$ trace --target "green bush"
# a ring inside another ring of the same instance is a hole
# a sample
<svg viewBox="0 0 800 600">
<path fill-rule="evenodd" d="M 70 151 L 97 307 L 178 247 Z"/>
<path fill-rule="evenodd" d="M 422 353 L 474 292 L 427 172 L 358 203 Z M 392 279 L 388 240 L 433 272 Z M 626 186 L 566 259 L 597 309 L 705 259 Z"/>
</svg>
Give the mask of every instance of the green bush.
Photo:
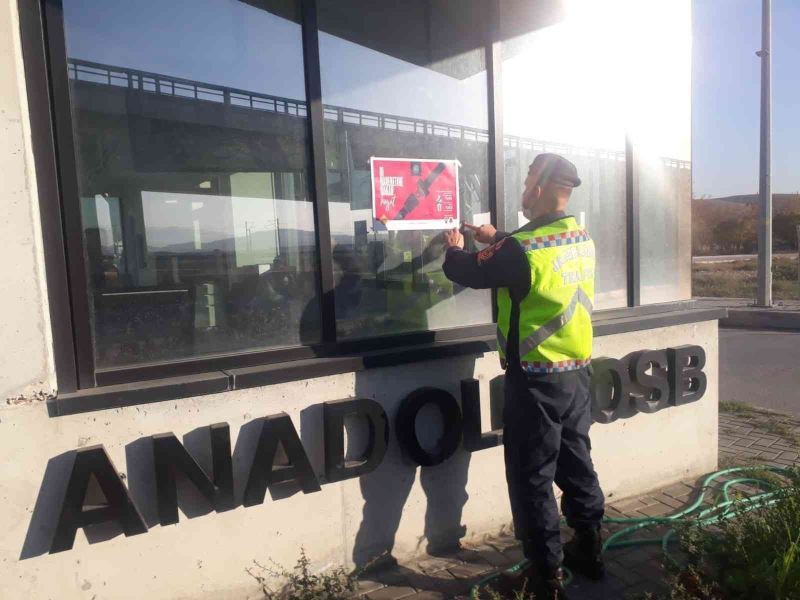
<svg viewBox="0 0 800 600">
<path fill-rule="evenodd" d="M 734 504 L 734 517 L 714 525 L 689 525 L 679 532 L 681 547 L 688 559 L 684 566 L 676 569 L 672 576 L 672 589 L 669 600 L 800 600 L 800 478 L 796 472 L 791 475 L 791 484 L 776 495 L 772 504 L 749 510 L 750 505 L 743 499 Z"/>
</svg>

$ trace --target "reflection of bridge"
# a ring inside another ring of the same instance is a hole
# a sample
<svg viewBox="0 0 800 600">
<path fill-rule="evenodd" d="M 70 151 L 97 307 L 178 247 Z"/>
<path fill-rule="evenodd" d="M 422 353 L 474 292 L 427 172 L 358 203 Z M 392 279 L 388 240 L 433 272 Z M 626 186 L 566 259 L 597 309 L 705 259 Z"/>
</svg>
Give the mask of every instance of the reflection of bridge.
<svg viewBox="0 0 800 600">
<path fill-rule="evenodd" d="M 308 113 L 306 101 L 280 97 L 132 69 L 107 65 L 83 60 L 71 59 L 68 65 L 69 78 L 73 80 L 130 89 L 165 96 L 190 99 L 293 117 L 306 118 Z M 474 142 L 488 142 L 488 131 L 470 127 L 341 107 L 324 105 L 324 119 L 348 125 L 376 128 L 383 130 L 441 137 Z M 510 135 L 505 135 L 504 146 L 524 150 L 558 152 L 564 154 L 624 161 L 624 152 L 575 146 L 556 142 L 549 142 Z M 663 158 L 665 166 L 683 169 L 690 169 L 690 162 L 675 159 Z"/>
</svg>

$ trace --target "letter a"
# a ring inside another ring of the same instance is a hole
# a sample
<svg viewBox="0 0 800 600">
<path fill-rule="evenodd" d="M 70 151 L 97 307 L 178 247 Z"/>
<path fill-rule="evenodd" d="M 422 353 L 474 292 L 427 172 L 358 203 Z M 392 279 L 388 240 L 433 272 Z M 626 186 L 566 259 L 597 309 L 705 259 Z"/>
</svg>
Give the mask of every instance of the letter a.
<svg viewBox="0 0 800 600">
<path fill-rule="evenodd" d="M 77 450 L 61 508 L 60 515 L 50 549 L 50 553 L 72 549 L 77 529 L 101 522 L 117 522 L 126 536 L 148 532 L 146 525 L 115 468 L 102 445 Z M 84 510 L 84 503 L 90 479 L 94 475 L 107 501 L 106 506 Z"/>
</svg>

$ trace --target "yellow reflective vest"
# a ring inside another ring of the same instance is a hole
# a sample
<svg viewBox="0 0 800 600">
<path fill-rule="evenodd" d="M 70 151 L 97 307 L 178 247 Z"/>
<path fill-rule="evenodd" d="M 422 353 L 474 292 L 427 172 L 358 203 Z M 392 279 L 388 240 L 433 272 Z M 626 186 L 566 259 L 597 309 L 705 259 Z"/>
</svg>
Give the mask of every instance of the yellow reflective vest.
<svg viewBox="0 0 800 600">
<path fill-rule="evenodd" d="M 531 271 L 531 286 L 527 294 L 518 301 L 518 309 L 515 309 L 509 288 L 498 289 L 498 346 L 503 366 L 507 367 L 507 355 L 518 356 L 523 371 L 529 373 L 550 373 L 574 370 L 588 365 L 591 359 L 593 334 L 591 318 L 594 298 L 595 254 L 594 244 L 587 232 L 580 228 L 573 217 L 566 217 L 530 231 L 520 231 L 512 235 L 520 244 L 527 258 Z M 518 344 L 518 352 L 509 352 L 507 340 L 515 338 Z M 517 321 L 517 336 L 509 336 L 512 321 Z"/>
</svg>

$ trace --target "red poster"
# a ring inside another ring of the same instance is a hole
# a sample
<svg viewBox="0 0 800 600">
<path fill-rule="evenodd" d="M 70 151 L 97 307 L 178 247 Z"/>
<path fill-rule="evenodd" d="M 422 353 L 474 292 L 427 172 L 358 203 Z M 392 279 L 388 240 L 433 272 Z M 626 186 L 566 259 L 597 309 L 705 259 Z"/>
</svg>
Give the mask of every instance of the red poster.
<svg viewBox="0 0 800 600">
<path fill-rule="evenodd" d="M 458 160 L 448 160 L 381 158 L 373 157 L 371 161 L 373 216 L 390 230 L 435 229 L 450 229 L 459 225 L 458 171 Z"/>
</svg>

